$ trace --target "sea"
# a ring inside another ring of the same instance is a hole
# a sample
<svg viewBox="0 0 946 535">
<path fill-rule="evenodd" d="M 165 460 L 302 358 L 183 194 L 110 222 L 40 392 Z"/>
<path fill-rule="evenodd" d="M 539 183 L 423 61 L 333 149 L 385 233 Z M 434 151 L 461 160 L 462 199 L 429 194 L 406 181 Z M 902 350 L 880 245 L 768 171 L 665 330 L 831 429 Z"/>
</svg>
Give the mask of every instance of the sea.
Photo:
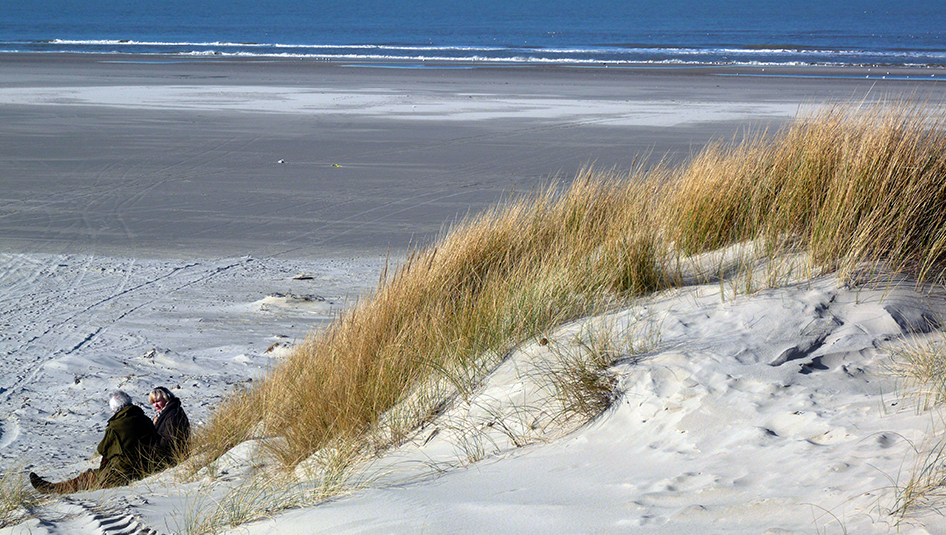
<svg viewBox="0 0 946 535">
<path fill-rule="evenodd" d="M 192 56 L 294 57 L 339 60 L 482 63 L 657 65 L 829 65 L 946 66 L 946 0 L 560 0 L 0 0 L 0 53 L 123 53 Z"/>
</svg>

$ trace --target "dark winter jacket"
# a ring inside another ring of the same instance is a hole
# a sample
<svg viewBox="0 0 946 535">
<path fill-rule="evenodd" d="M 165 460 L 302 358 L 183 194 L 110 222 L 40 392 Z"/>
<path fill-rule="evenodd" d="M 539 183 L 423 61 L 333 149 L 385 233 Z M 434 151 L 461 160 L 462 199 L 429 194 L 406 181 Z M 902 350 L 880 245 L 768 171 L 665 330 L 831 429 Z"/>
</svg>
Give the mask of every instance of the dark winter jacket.
<svg viewBox="0 0 946 535">
<path fill-rule="evenodd" d="M 119 410 L 108 420 L 105 435 L 97 447 L 97 451 L 102 457 L 100 472 L 103 483 L 116 484 L 124 484 L 147 475 L 153 454 L 152 449 L 157 437 L 154 426 L 139 406 L 129 405 Z"/>
<path fill-rule="evenodd" d="M 158 435 L 157 454 L 160 462 L 167 464 L 173 460 L 174 455 L 181 452 L 185 449 L 190 433 L 190 426 L 189 421 L 181 405 L 180 399 L 175 397 L 168 400 L 166 405 L 156 418 L 154 426 Z"/>
</svg>

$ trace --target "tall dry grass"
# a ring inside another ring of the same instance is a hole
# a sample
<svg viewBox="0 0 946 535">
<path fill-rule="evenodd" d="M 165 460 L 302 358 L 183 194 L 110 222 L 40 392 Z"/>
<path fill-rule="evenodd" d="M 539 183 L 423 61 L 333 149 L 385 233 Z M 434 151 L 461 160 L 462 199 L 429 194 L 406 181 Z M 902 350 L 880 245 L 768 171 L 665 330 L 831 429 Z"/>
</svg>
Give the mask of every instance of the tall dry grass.
<svg viewBox="0 0 946 535">
<path fill-rule="evenodd" d="M 21 464 L 15 464 L 0 470 L 0 528 L 12 526 L 22 521 L 30 516 L 31 510 L 42 502 L 43 498 L 29 487 L 25 477 L 25 473 Z"/>
<path fill-rule="evenodd" d="M 670 238 L 685 252 L 700 252 L 740 241 L 762 238 L 775 250 L 789 240 L 811 253 L 814 263 L 846 271 L 863 262 L 884 262 L 892 269 L 912 272 L 924 279 L 941 280 L 946 241 L 946 178 L 946 138 L 943 134 L 943 116 L 926 107 L 900 104 L 888 106 L 831 108 L 810 118 L 798 120 L 769 142 L 761 137 L 735 147 L 715 145 L 701 153 L 667 188 L 664 223 Z"/>
<path fill-rule="evenodd" d="M 347 311 L 327 331 L 313 335 L 252 389 L 238 394 L 217 412 L 205 432 L 198 435 L 197 446 L 213 456 L 257 430 L 286 438 L 277 454 L 288 465 L 294 465 L 338 436 L 353 437 L 367 433 L 383 413 L 405 398 L 429 377 L 448 378 L 459 394 L 469 390 L 516 344 L 565 321 L 591 313 L 606 302 L 651 292 L 666 283 L 661 270 L 663 251 L 652 224 L 643 224 L 653 212 L 654 190 L 642 179 L 603 178 L 589 171 L 582 174 L 563 196 L 552 190 L 498 208 L 459 224 L 434 246 L 415 253 L 383 280 L 376 292 Z M 382 442 L 396 443 L 428 416 L 432 407 L 418 407 L 413 415 L 388 428 Z"/>
<path fill-rule="evenodd" d="M 923 279 L 942 281 L 946 248 L 946 146 L 941 117 L 928 108 L 896 105 L 865 108 L 832 108 L 798 120 L 783 131 L 731 145 L 713 144 L 681 169 L 636 170 L 625 175 L 584 170 L 566 192 L 551 190 L 510 202 L 458 225 L 433 246 L 416 252 L 384 278 L 375 292 L 347 311 L 325 332 L 314 334 L 252 388 L 233 395 L 196 438 L 198 458 L 213 458 L 241 440 L 258 435 L 283 437 L 274 453 L 290 467 L 335 440 L 375 437 L 374 448 L 395 444 L 436 413 L 439 400 L 430 397 L 380 429 L 381 416 L 434 378 L 454 385 L 445 395 L 462 395 L 471 391 L 514 345 L 567 321 L 679 283 L 681 257 L 755 239 L 774 257 L 787 251 L 808 251 L 814 264 L 844 271 L 866 262 L 907 270 Z"/>
</svg>

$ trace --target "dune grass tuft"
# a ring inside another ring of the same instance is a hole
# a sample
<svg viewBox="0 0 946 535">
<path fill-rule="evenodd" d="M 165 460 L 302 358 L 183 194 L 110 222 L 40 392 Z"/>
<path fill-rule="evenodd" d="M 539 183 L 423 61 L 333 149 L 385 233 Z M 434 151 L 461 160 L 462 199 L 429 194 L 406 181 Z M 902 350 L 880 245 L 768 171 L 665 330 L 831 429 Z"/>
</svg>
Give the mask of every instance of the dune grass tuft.
<svg viewBox="0 0 946 535">
<path fill-rule="evenodd" d="M 669 239 L 685 252 L 700 252 L 743 241 L 762 238 L 775 250 L 786 243 L 802 244 L 816 264 L 841 270 L 842 274 L 863 262 L 883 262 L 896 271 L 909 271 L 923 279 L 941 281 L 946 248 L 946 138 L 943 134 L 943 117 L 926 108 L 902 104 L 867 108 L 830 108 L 813 117 L 798 120 L 768 143 L 762 137 L 734 147 L 715 145 L 702 152 L 667 188 L 664 223 Z"/>
<path fill-rule="evenodd" d="M 360 437 L 369 432 L 381 416 L 429 378 L 449 378 L 457 392 L 471 391 L 513 346 L 553 326 L 598 310 L 602 305 L 664 288 L 666 279 L 661 270 L 663 250 L 651 225 L 638 225 L 652 210 L 653 190 L 642 180 L 606 180 L 588 171 L 562 196 L 553 190 L 509 204 L 460 224 L 434 246 L 413 254 L 382 283 L 375 293 L 341 316 L 328 330 L 310 337 L 254 387 L 233 397 L 198 438 L 198 448 L 218 453 L 257 431 L 286 437 L 285 445 L 276 453 L 287 466 L 295 465 L 337 437 Z M 419 407 L 406 423 L 391 427 L 407 432 L 423 422 L 430 412 Z M 405 437 L 394 433 L 385 439 L 392 445 Z"/>
<path fill-rule="evenodd" d="M 513 200 L 455 226 L 434 245 L 416 251 L 384 277 L 376 290 L 347 311 L 325 331 L 313 334 L 251 388 L 235 393 L 196 436 L 196 458 L 212 459 L 242 440 L 264 436 L 282 436 L 273 453 L 289 468 L 338 440 L 373 441 L 376 450 L 395 445 L 436 414 L 445 396 L 467 396 L 518 344 L 573 319 L 626 304 L 628 300 L 687 282 L 685 258 L 741 243 L 757 243 L 739 264 L 750 267 L 760 253 L 774 259 L 788 253 L 807 254 L 812 266 L 847 273 L 864 263 L 880 263 L 931 282 L 942 282 L 946 263 L 946 145 L 941 116 L 930 107 L 880 105 L 872 107 L 836 107 L 798 119 L 782 131 L 730 145 L 712 144 L 688 164 L 676 169 L 637 169 L 625 174 L 584 170 L 564 192 L 554 188 Z M 558 379 L 589 383 L 595 396 L 568 401 L 582 411 L 597 411 L 607 404 L 605 362 Z M 391 411 L 408 400 L 410 410 Z M 446 387 L 424 390 L 432 382 Z"/>
<path fill-rule="evenodd" d="M 896 361 L 895 373 L 905 378 L 910 386 L 915 388 L 920 410 L 929 410 L 946 403 L 946 348 L 940 343 L 930 343 L 925 344 L 915 343 L 899 348 L 893 353 Z"/>
<path fill-rule="evenodd" d="M 910 472 L 910 476 L 904 484 L 898 485 L 896 497 L 893 505 L 890 509 L 890 514 L 896 517 L 903 518 L 909 513 L 924 507 L 935 506 L 946 496 L 946 469 L 944 465 L 946 461 L 946 441 L 940 440 L 929 448 L 918 449 L 914 465 Z"/>
<path fill-rule="evenodd" d="M 890 511 L 893 516 L 903 519 L 908 513 L 930 506 L 936 507 L 946 495 L 946 441 L 942 429 L 942 415 L 938 412 L 932 412 L 931 427 L 924 441 L 914 446 L 916 456 L 909 471 L 909 477 L 903 482 L 897 481 L 896 497 Z M 941 342 L 929 341 L 925 343 L 912 343 L 896 348 L 892 353 L 894 361 L 893 373 L 904 378 L 916 398 L 918 411 L 937 411 L 946 401 L 946 349 Z"/>
<path fill-rule="evenodd" d="M 29 517 L 31 509 L 40 504 L 43 498 L 30 488 L 26 480 L 24 471 L 20 465 L 14 465 L 5 469 L 0 474 L 0 528 L 11 526 Z"/>
</svg>

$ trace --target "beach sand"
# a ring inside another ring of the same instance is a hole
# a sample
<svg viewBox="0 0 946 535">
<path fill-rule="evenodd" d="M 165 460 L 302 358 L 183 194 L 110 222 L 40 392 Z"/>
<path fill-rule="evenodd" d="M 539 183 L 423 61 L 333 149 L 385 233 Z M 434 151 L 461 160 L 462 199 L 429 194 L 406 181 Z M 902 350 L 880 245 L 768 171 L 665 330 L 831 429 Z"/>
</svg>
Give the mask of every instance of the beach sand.
<svg viewBox="0 0 946 535">
<path fill-rule="evenodd" d="M 641 69 L 600 67 L 370 64 L 289 60 L 0 54 L 0 351 L 5 369 L 0 381 L 0 456 L 4 468 L 15 466 L 58 479 L 87 468 L 109 413 L 103 398 L 114 388 L 125 388 L 139 403 L 159 383 L 173 388 L 198 426 L 231 389 L 249 383 L 296 343 L 374 286 L 386 263 L 394 264 L 411 245 L 430 243 L 445 226 L 511 195 L 570 181 L 581 168 L 618 169 L 684 161 L 707 143 L 775 129 L 814 105 L 903 99 L 940 106 L 946 96 L 942 72 L 934 70 L 703 68 Z M 828 280 L 731 300 L 720 286 L 694 287 L 612 317 L 589 319 L 587 325 L 625 325 L 630 317 L 653 317 L 665 343 L 647 364 L 614 368 L 626 395 L 612 413 L 570 437 L 519 449 L 494 436 L 482 462 L 467 466 L 448 432 L 394 452 L 378 462 L 381 478 L 351 497 L 282 514 L 247 528 L 252 533 L 298 529 L 353 533 L 709 532 L 746 533 L 896 532 L 895 520 L 885 514 L 934 418 L 905 401 L 889 373 L 888 347 L 917 337 L 937 338 L 908 318 L 943 316 L 946 303 L 905 283 L 874 293 Z M 233 469 L 183 485 L 165 473 L 135 485 L 46 504 L 3 533 L 113 533 L 115 524 L 179 533 L 189 513 L 211 504 L 253 468 L 237 456 Z M 501 369 L 483 391 L 493 397 L 518 395 L 517 379 Z M 899 525 L 902 533 L 942 533 L 943 518 L 931 516 Z M 778 353 L 804 345 L 803 358 L 773 366 Z M 559 336 L 564 345 L 579 327 L 568 325 Z M 518 358 L 527 360 L 542 350 L 525 348 Z"/>
<path fill-rule="evenodd" d="M 848 72 L 845 78 L 755 76 L 763 72 L 716 69 L 628 69 L 561 67 L 440 67 L 346 64 L 294 60 L 196 59 L 108 56 L 0 55 L 0 167 L 4 181 L 0 206 L 0 250 L 23 252 L 126 254 L 164 258 L 169 255 L 305 257 L 405 250 L 410 243 L 426 244 L 448 223 L 477 212 L 509 195 L 571 180 L 584 166 L 627 171 L 639 157 L 648 165 L 662 159 L 675 164 L 695 153 L 710 140 L 728 140 L 779 126 L 809 105 L 898 97 L 936 101 L 943 88 L 930 70 L 904 71 L 912 80 L 885 80 L 866 71 Z M 812 69 L 794 74 L 832 75 Z"/>
</svg>

